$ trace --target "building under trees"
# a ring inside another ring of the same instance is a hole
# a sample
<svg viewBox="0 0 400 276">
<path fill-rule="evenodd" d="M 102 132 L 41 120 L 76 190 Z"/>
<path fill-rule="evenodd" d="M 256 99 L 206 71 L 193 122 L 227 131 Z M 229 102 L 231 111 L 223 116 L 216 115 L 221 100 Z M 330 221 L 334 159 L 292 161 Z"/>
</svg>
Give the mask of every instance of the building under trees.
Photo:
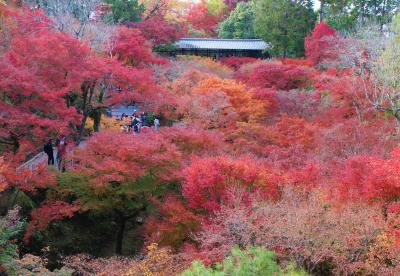
<svg viewBox="0 0 400 276">
<path fill-rule="evenodd" d="M 233 56 L 242 57 L 253 57 L 262 58 L 269 57 L 267 50 L 269 47 L 267 43 L 260 39 L 229 39 L 207 38 L 182 38 L 177 41 L 174 49 L 167 52 L 168 55 L 190 55 L 211 57 L 216 59 Z"/>
</svg>

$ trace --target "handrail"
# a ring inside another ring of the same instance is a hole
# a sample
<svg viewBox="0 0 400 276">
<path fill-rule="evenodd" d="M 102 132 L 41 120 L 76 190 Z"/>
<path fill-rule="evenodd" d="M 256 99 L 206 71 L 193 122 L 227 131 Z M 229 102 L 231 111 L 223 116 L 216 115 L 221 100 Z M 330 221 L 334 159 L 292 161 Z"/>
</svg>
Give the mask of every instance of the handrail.
<svg viewBox="0 0 400 276">
<path fill-rule="evenodd" d="M 41 165 L 43 164 L 47 164 L 47 154 L 44 152 L 42 147 L 41 147 L 39 152 L 35 155 L 34 155 L 23 163 L 16 169 L 17 173 L 21 172 L 22 170 L 27 168 L 32 171 L 36 169 Z M 70 159 L 66 160 L 68 159 L 64 160 L 65 163 L 65 167 L 69 168 L 73 168 L 74 164 L 73 160 Z M 85 138 L 80 141 L 80 142 L 78 146 L 83 146 L 85 141 Z M 55 158 L 56 156 L 57 151 L 56 148 L 53 148 Z M 77 146 L 76 145 L 75 143 L 71 143 L 71 145 L 75 145 L 73 147 Z M 72 151 L 71 147 L 69 151 Z M 55 159 L 55 163 L 56 161 L 56 157 Z"/>
</svg>

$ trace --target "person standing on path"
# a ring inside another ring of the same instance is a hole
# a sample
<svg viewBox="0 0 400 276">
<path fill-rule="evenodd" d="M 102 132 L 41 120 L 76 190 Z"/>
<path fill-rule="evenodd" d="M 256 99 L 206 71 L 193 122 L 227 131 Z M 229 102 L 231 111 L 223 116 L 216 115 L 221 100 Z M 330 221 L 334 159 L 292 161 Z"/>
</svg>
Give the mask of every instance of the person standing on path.
<svg viewBox="0 0 400 276">
<path fill-rule="evenodd" d="M 59 170 L 62 170 L 63 168 L 62 164 L 64 156 L 66 153 L 66 146 L 67 148 L 66 137 L 64 136 L 63 135 L 56 144 L 57 152 L 57 163 Z"/>
<path fill-rule="evenodd" d="M 53 150 L 52 139 L 48 139 L 50 140 L 44 145 L 44 152 L 47 154 L 48 158 L 48 165 L 54 165 L 54 157 Z"/>
<path fill-rule="evenodd" d="M 146 116 L 145 112 L 142 112 L 140 116 L 141 120 L 141 125 L 143 126 L 147 126 L 147 114 Z"/>
<path fill-rule="evenodd" d="M 140 131 L 140 119 L 135 115 L 133 118 L 132 123 L 132 127 L 134 131 L 134 133 L 139 133 Z"/>
<path fill-rule="evenodd" d="M 158 118 L 156 117 L 154 120 L 154 129 L 157 130 L 158 130 L 159 126 L 160 126 L 160 122 Z"/>
</svg>

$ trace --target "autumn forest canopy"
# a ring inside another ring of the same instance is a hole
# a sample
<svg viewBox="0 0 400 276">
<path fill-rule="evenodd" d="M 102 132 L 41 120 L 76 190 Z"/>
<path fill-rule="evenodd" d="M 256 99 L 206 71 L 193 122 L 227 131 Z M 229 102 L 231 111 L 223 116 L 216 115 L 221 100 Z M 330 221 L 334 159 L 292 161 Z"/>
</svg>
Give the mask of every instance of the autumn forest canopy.
<svg viewBox="0 0 400 276">
<path fill-rule="evenodd" d="M 183 0 L 9 0 L 0 2 L 0 275 L 194 275 L 400 275 L 400 17 L 398 0 L 295 1 L 291 0 L 204 0 L 191 2 Z M 266 59 L 233 56 L 216 59 L 198 56 L 166 56 L 166 52 L 175 50 L 175 41 L 184 37 L 243 39 L 263 39 L 268 45 Z"/>
</svg>

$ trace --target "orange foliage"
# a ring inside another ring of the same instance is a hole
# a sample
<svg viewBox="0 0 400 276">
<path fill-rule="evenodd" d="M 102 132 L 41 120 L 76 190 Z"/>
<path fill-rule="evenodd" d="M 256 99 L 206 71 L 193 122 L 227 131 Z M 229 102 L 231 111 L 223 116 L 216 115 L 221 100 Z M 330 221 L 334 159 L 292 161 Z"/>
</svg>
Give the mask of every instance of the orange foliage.
<svg viewBox="0 0 400 276">
<path fill-rule="evenodd" d="M 175 275 L 181 272 L 190 265 L 187 261 L 179 255 L 173 255 L 168 249 L 164 248 L 158 248 L 158 244 L 154 243 L 147 247 L 148 252 L 146 256 L 143 260 L 133 262 L 126 273 L 123 274 L 123 276 L 160 276 Z"/>
<path fill-rule="evenodd" d="M 255 99 L 252 94 L 245 85 L 234 80 L 215 78 L 215 77 L 200 81 L 193 89 L 194 92 L 200 95 L 206 95 L 208 98 L 218 93 L 222 93 L 225 97 L 226 96 L 233 109 L 238 115 L 237 121 L 248 122 L 254 122 L 261 119 L 265 115 L 266 111 L 266 104 L 262 102 Z"/>
<path fill-rule="evenodd" d="M 8 168 L 4 161 L 3 157 L 0 157 L 0 192 L 1 192 L 7 189 L 8 186 L 7 181 L 4 175 L 6 171 Z"/>
<path fill-rule="evenodd" d="M 201 221 L 201 216 L 195 214 L 189 210 L 177 196 L 170 195 L 162 202 L 155 202 L 159 209 L 160 215 L 159 217 L 154 216 L 149 218 L 147 222 L 146 221 L 145 231 L 148 236 L 148 239 L 152 242 L 156 242 L 163 246 L 170 246 L 177 251 L 182 245 L 184 241 L 188 241 L 193 233 L 200 229 Z"/>
<path fill-rule="evenodd" d="M 315 144 L 315 134 L 314 126 L 309 123 L 305 120 L 301 118 L 297 117 L 291 117 L 284 114 L 274 126 L 270 127 L 271 135 L 274 144 L 276 144 L 282 147 L 289 147 L 295 145 L 300 145 L 307 149 L 312 148 Z"/>
<path fill-rule="evenodd" d="M 171 127 L 160 129 L 160 133 L 164 138 L 166 140 L 175 145 L 182 154 L 183 157 L 190 158 L 194 155 L 199 156 L 208 155 L 218 153 L 225 149 L 221 143 L 225 138 L 221 132 L 209 130 L 205 130 L 194 127 Z"/>
</svg>

